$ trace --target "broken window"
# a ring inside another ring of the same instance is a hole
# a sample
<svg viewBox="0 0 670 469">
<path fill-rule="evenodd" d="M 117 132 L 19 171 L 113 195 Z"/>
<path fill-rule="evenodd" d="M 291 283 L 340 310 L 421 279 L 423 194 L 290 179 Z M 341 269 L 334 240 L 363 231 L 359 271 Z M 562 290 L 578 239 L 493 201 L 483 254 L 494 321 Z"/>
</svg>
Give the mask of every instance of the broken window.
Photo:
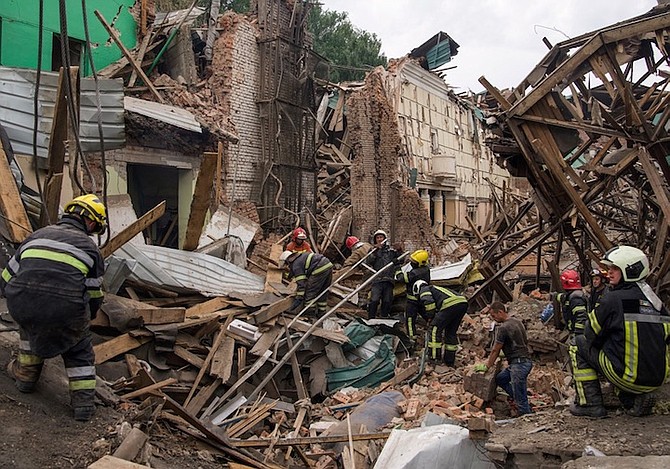
<svg viewBox="0 0 670 469">
<path fill-rule="evenodd" d="M 69 59 L 70 65 L 80 66 L 81 62 L 81 58 L 85 49 L 84 42 L 78 40 L 70 37 L 68 37 L 68 43 Z M 62 43 L 60 34 L 54 33 L 52 41 L 52 51 L 51 58 L 52 62 L 51 69 L 53 71 L 59 71 L 61 67 L 65 66 L 62 59 Z"/>
</svg>

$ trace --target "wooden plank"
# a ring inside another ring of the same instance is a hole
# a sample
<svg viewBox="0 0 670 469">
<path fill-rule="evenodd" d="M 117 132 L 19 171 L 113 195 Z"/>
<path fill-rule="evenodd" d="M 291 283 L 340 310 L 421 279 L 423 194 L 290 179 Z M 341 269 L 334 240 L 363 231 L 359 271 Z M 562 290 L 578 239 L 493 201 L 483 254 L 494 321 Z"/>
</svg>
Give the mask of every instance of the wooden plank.
<svg viewBox="0 0 670 469">
<path fill-rule="evenodd" d="M 189 351 L 185 348 L 181 346 L 175 346 L 173 353 L 188 363 L 194 366 L 199 369 L 203 367 L 204 363 L 204 359 L 201 358 L 195 354 Z"/>
<path fill-rule="evenodd" d="M 115 451 L 114 450 L 113 456 L 124 460 L 131 461 L 135 458 L 148 440 L 148 435 L 135 426 L 130 432 Z"/>
<path fill-rule="evenodd" d="M 264 332 L 252 348 L 249 353 L 255 355 L 260 356 L 274 344 L 275 340 L 280 333 L 282 329 L 278 326 L 273 326 L 270 330 Z"/>
<path fill-rule="evenodd" d="M 40 226 L 45 226 L 57 222 L 61 193 L 66 151 L 65 141 L 67 140 L 68 124 L 67 102 L 64 83 L 66 70 L 61 67 L 59 73 L 52 125 L 50 136 L 47 160 L 47 174 L 44 183 L 44 192 L 43 196 L 44 204 L 43 209 L 40 214 Z"/>
<path fill-rule="evenodd" d="M 3 220 L 7 230 L 7 235 L 10 241 L 16 243 L 22 243 L 32 230 L 30 222 L 24 207 L 16 181 L 10 168 L 6 153 L 0 141 L 0 182 L 0 213 L 5 217 Z"/>
<path fill-rule="evenodd" d="M 148 394 L 160 389 L 166 386 L 177 383 L 178 380 L 175 378 L 168 378 L 168 379 L 161 381 L 131 392 L 121 396 L 119 396 L 123 399 L 131 400 L 130 399 Z"/>
<path fill-rule="evenodd" d="M 292 446 L 297 445 L 302 446 L 316 444 L 325 444 L 345 442 L 349 441 L 350 436 L 347 433 L 342 435 L 334 435 L 314 437 L 309 437 L 287 438 L 277 440 L 274 446 Z M 266 447 L 271 445 L 274 440 L 268 439 L 249 439 L 247 440 L 233 439 L 228 440 L 232 446 L 241 448 L 246 447 Z M 375 433 L 351 434 L 352 441 L 361 441 L 383 439 L 387 439 L 391 432 L 378 432 Z"/>
<path fill-rule="evenodd" d="M 186 409 L 194 415 L 197 415 L 204 406 L 214 394 L 217 389 L 223 384 L 220 378 L 216 378 L 211 384 L 207 386 L 203 386 L 189 403 Z"/>
<path fill-rule="evenodd" d="M 218 311 L 230 305 L 230 303 L 227 297 L 216 297 L 206 301 L 198 304 L 191 307 L 186 310 L 186 317 L 188 318 L 200 316 Z"/>
<path fill-rule="evenodd" d="M 110 359 L 134 349 L 153 339 L 150 337 L 132 337 L 128 332 L 103 343 L 94 346 L 95 360 L 96 365 L 106 362 Z"/>
<path fill-rule="evenodd" d="M 670 195 L 666 187 L 665 187 L 656 167 L 652 162 L 646 149 L 643 147 L 638 150 L 638 159 L 642 166 L 654 193 L 656 195 L 657 201 L 663 213 L 663 219 L 666 224 L 670 221 Z"/>
<path fill-rule="evenodd" d="M 142 64 L 149 43 L 153 32 L 153 26 L 147 34 L 146 29 L 146 16 L 144 20 L 141 26 L 142 26 L 142 33 L 144 36 L 140 45 L 138 52 L 137 59 L 137 63 Z M 130 88 L 134 86 L 137 79 L 137 72 L 133 69 L 128 83 L 127 88 Z M 146 15 L 146 11 L 145 6 L 146 0 L 142 0 L 143 7 L 142 12 Z"/>
<path fill-rule="evenodd" d="M 88 469 L 135 469 L 148 468 L 149 466 L 142 465 L 109 455 L 106 455 L 101 458 L 88 466 Z"/>
<path fill-rule="evenodd" d="M 120 39 L 116 32 L 107 22 L 102 14 L 96 9 L 94 13 L 108 33 L 111 39 L 112 39 L 129 62 L 132 67 L 143 81 L 157 100 L 160 103 L 164 103 L 164 100 L 158 92 L 151 81 L 146 75 L 139 64 L 135 60 Z"/>
<path fill-rule="evenodd" d="M 200 167 L 196 181 L 186 232 L 185 238 L 182 249 L 188 251 L 192 251 L 197 248 L 204 225 L 206 214 L 210 204 L 214 179 L 216 171 L 217 153 L 205 152 L 202 157 Z"/>
<path fill-rule="evenodd" d="M 269 262 L 266 274 L 265 286 L 264 291 L 268 292 L 272 292 L 275 290 L 272 284 L 282 284 L 283 276 L 283 270 L 277 267 L 278 264 L 270 264 Z M 273 262 L 278 263 L 280 255 L 283 251 L 283 248 L 281 244 L 274 244 L 271 248 L 270 254 L 270 258 Z"/>
<path fill-rule="evenodd" d="M 312 335 L 326 339 L 341 344 L 348 343 L 349 339 L 344 333 L 340 332 L 326 330 L 322 328 L 318 327 L 310 334 Z M 301 321 L 295 321 L 290 327 L 300 332 L 307 332 L 312 326 L 311 324 Z M 277 322 L 281 325 L 288 325 L 291 321 L 283 317 L 279 317 Z"/>
<path fill-rule="evenodd" d="M 134 309 L 133 312 L 137 317 L 142 317 L 144 324 L 149 325 L 171 324 L 184 322 L 186 309 L 182 307 L 164 308 L 159 308 L 145 307 L 143 308 Z"/>
<path fill-rule="evenodd" d="M 200 370 L 186 399 L 184 402 L 184 406 L 188 406 L 188 404 L 193 397 L 198 386 L 208 367 L 211 362 L 216 351 L 220 345 L 222 341 L 225 336 L 225 325 L 221 325 L 217 336 L 213 344 L 211 349 L 204 362 L 203 366 Z"/>
<path fill-rule="evenodd" d="M 225 383 L 231 377 L 235 348 L 235 339 L 231 337 L 225 337 L 221 345 L 216 352 L 213 357 L 210 369 L 210 374 L 217 376 Z"/>
<path fill-rule="evenodd" d="M 163 201 L 143 215 L 112 238 L 105 246 L 100 249 L 104 259 L 112 254 L 119 248 L 163 216 L 166 208 L 166 201 Z"/>
<path fill-rule="evenodd" d="M 217 148 L 217 156 L 215 178 L 215 197 L 214 201 L 215 203 L 215 207 L 221 203 L 222 189 L 222 176 L 223 154 L 223 142 L 219 141 Z"/>
<path fill-rule="evenodd" d="M 282 313 L 288 310 L 294 301 L 294 297 L 286 297 L 262 308 L 251 315 L 256 325 L 259 325 L 267 322 L 273 319 Z"/>
</svg>

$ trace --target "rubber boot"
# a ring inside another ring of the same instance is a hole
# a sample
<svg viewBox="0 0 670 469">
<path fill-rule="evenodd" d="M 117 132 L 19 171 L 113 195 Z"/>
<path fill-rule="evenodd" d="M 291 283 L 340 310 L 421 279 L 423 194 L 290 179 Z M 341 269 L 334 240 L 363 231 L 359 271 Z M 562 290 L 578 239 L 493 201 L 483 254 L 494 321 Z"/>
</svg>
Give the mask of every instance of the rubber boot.
<svg viewBox="0 0 670 469">
<path fill-rule="evenodd" d="M 70 391 L 71 403 L 74 413 L 74 419 L 78 421 L 89 421 L 95 413 L 95 406 L 94 401 L 95 393 L 95 389 L 86 389 L 84 390 Z"/>
<path fill-rule="evenodd" d="M 575 416 L 595 418 L 602 418 L 607 416 L 607 412 L 603 405 L 602 391 L 601 390 L 599 380 L 596 380 L 583 382 L 584 395 L 586 399 L 586 405 L 572 404 L 569 409 L 570 413 Z"/>
<path fill-rule="evenodd" d="M 443 361 L 446 366 L 453 367 L 455 366 L 456 352 L 455 350 L 450 350 L 446 348 L 443 353 Z M 448 345 L 445 347 L 449 347 Z"/>
<path fill-rule="evenodd" d="M 39 357 L 32 355 L 23 354 L 24 362 L 27 357 L 35 363 L 24 365 L 20 363 L 19 359 L 12 359 L 7 366 L 7 370 L 10 377 L 14 378 L 17 389 L 23 393 L 32 393 L 35 389 L 40 376 L 43 365 L 43 363 Z M 22 354 L 20 353 L 20 359 Z"/>
<path fill-rule="evenodd" d="M 74 419 L 77 421 L 86 422 L 91 420 L 95 413 L 95 405 L 87 405 L 85 406 L 80 406 L 74 407 Z"/>
<path fill-rule="evenodd" d="M 635 395 L 633 400 L 633 404 L 631 408 L 627 410 L 628 415 L 639 417 L 647 416 L 653 414 L 653 408 L 656 402 L 656 398 L 654 394 L 649 393 Z"/>
</svg>

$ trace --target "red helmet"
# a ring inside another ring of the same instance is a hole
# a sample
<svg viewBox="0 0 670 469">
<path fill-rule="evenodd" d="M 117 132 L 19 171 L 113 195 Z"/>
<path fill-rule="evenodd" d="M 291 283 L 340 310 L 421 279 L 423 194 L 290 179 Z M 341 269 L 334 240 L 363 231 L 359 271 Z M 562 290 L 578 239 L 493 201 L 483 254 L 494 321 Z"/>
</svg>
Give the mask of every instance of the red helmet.
<svg viewBox="0 0 670 469">
<path fill-rule="evenodd" d="M 573 290 L 582 288 L 581 283 L 580 277 L 577 271 L 570 269 L 563 271 L 560 277 L 563 289 L 568 290 Z"/>
<path fill-rule="evenodd" d="M 359 238 L 358 238 L 354 236 L 350 236 L 346 238 L 346 240 L 345 244 L 347 248 L 351 250 L 354 245 L 359 242 Z"/>
<path fill-rule="evenodd" d="M 306 232 L 303 228 L 299 227 L 293 231 L 293 232 L 292 236 L 293 240 L 299 239 L 306 240 L 307 236 Z"/>
</svg>

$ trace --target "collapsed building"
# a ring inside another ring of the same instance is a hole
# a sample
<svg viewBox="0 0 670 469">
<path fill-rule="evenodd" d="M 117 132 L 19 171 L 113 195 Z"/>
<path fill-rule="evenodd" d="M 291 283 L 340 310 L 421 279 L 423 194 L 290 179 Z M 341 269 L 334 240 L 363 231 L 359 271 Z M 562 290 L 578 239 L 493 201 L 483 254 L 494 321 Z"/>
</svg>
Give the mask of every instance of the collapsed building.
<svg viewBox="0 0 670 469">
<path fill-rule="evenodd" d="M 248 15 L 195 7 L 165 14 L 152 12 L 152 1 L 126 2 L 121 14 L 99 8 L 94 39 L 52 37 L 52 50 L 73 46 L 72 64 L 77 63 L 76 41 L 96 43 L 97 79 L 77 78 L 77 72 L 44 73 L 41 87 L 36 74 L 11 67 L 35 64 L 11 63 L 0 71 L 0 80 L 18 90 L 0 117 L 9 137 L 2 142 L 10 166 L 0 165 L 2 181 L 17 180 L 16 192 L 1 194 L 3 248 L 9 250 L 33 229 L 57 218 L 59 202 L 88 189 L 106 194 L 113 237 L 101 248 L 109 263 L 105 281 L 108 299 L 95 323 L 101 397 L 112 405 L 147 397 L 154 416 L 215 448 L 222 456 L 255 467 L 278 467 L 285 463 L 332 468 L 338 458 L 348 467 L 373 465 L 393 425 L 410 428 L 432 419 L 471 427 L 459 430 L 458 441 L 488 437 L 495 416 L 508 416 L 496 392 L 478 385 L 467 367 L 482 356 L 488 337 L 487 318 L 472 311 L 460 333 L 463 367 L 453 371 L 430 366 L 404 348 L 391 327 L 359 324 L 361 313 L 352 297 L 359 288 L 345 286 L 331 302 L 329 321 L 310 324 L 285 313 L 292 294 L 277 266 L 282 235 L 298 224 L 306 226 L 317 250 L 341 261 L 347 233 L 364 239 L 381 226 L 406 250 L 429 247 L 437 263 L 448 254 L 470 252 L 462 261 L 443 266 L 445 282 L 463 289 L 476 259 L 485 281 L 467 294 L 482 305 L 495 295 L 514 304 L 530 331 L 531 347 L 542 365 L 531 379 L 535 407 L 547 409 L 569 397 L 558 332 L 539 323 L 537 313 L 549 299 L 537 290 L 531 298 L 522 295 L 523 280 L 512 287 L 502 276 L 526 262 L 538 288 L 546 266 L 555 279 L 567 240 L 586 269 L 614 242 L 634 242 L 651 252 L 658 286 L 668 269 L 665 163 L 662 148 L 667 120 L 665 79 L 667 9 L 660 7 L 639 18 L 556 45 L 519 87 L 504 93 L 482 80 L 490 93 L 481 100 L 454 93 L 439 76 L 440 69 L 457 53 L 457 43 L 442 31 L 387 68 L 371 69 L 363 82 L 332 84 L 320 73 L 328 63 L 313 52 L 305 21 L 310 4 L 297 1 L 257 0 Z M 537 453 L 523 452 L 495 433 L 489 451 L 494 461 L 534 464 L 543 457 L 555 463 L 578 456 L 577 442 L 560 452 L 549 445 Z M 392 401 L 386 422 L 375 429 L 356 419 L 366 409 L 377 394 Z M 140 411 L 126 418 L 148 431 L 154 423 Z M 45 176 L 42 203 L 34 187 L 35 173 Z M 639 77 L 630 64 L 640 58 L 649 69 Z M 29 116 L 20 129 L 8 108 Z M 32 145 L 31 118 L 39 132 L 36 152 Z M 471 456 L 479 454 L 477 443 L 464 441 Z M 602 85 L 587 89 L 587 73 Z M 74 95 L 79 97 L 78 115 L 71 112 Z M 152 365 L 151 374 L 138 362 L 138 357 Z M 194 26 L 208 12 L 208 26 Z M 81 61 L 82 76 L 94 70 Z M 42 112 L 32 114 L 33 98 Z M 44 65 L 57 70 L 62 60 Z M 402 435 L 391 446 L 404 447 Z M 527 183 L 535 192 L 528 200 Z M 454 239 L 471 241 L 460 247 Z M 646 84 L 657 73 L 658 82 Z"/>
</svg>

